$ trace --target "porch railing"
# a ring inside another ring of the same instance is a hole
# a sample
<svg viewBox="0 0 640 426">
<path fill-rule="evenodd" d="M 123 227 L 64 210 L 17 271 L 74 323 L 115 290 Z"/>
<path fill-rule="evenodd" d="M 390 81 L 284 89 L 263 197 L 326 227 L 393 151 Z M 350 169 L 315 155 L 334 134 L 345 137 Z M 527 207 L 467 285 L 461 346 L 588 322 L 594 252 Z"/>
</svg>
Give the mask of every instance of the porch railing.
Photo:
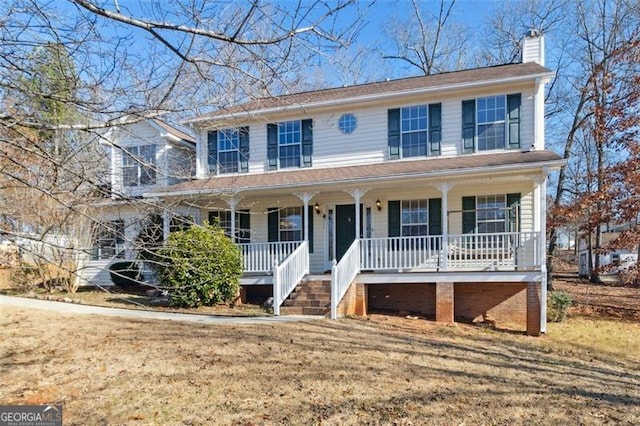
<svg viewBox="0 0 640 426">
<path fill-rule="evenodd" d="M 417 236 L 411 237 L 366 238 L 361 240 L 360 248 L 361 254 L 361 270 L 398 270 L 418 268 L 437 268 L 439 265 L 440 250 L 442 246 L 442 236 Z"/>
<path fill-rule="evenodd" d="M 239 244 L 242 253 L 244 273 L 262 273 L 266 274 L 271 272 L 275 263 L 279 263 L 291 255 L 300 245 L 301 241 L 292 241 L 290 242 L 254 243 Z"/>
<path fill-rule="evenodd" d="M 280 306 L 293 290 L 303 277 L 309 273 L 309 258 L 308 241 L 303 241 L 281 264 L 273 266 L 273 303 L 274 315 L 280 315 Z"/>
<path fill-rule="evenodd" d="M 445 240 L 443 236 L 392 237 L 384 238 L 365 238 L 360 240 L 360 253 L 361 269 L 377 271 L 393 270 L 397 271 L 410 270 L 438 270 L 461 269 L 484 270 L 500 267 L 524 268 L 541 267 L 540 232 L 508 232 L 505 233 L 448 235 Z"/>
<path fill-rule="evenodd" d="M 447 264 L 448 268 L 471 269 L 490 269 L 498 267 L 536 267 L 541 265 L 540 258 L 540 232 L 509 232 L 507 233 L 475 234 L 452 235 L 448 236 L 448 249 Z"/>
<path fill-rule="evenodd" d="M 343 256 L 339 263 L 332 265 L 331 284 L 331 319 L 336 319 L 338 305 L 346 293 L 349 287 L 361 269 L 360 249 L 361 245 L 360 240 L 356 239 Z"/>
</svg>

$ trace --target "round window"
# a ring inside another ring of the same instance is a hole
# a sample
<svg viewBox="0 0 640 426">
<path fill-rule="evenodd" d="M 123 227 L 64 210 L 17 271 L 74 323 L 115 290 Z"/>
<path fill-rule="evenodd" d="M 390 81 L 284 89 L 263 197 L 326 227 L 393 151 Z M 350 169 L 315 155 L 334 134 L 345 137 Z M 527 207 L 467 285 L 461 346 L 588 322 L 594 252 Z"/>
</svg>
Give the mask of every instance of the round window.
<svg viewBox="0 0 640 426">
<path fill-rule="evenodd" d="M 345 114 L 340 117 L 338 121 L 338 126 L 340 131 L 344 134 L 350 134 L 354 132 L 357 126 L 357 120 L 354 114 L 348 113 L 350 114 Z"/>
</svg>

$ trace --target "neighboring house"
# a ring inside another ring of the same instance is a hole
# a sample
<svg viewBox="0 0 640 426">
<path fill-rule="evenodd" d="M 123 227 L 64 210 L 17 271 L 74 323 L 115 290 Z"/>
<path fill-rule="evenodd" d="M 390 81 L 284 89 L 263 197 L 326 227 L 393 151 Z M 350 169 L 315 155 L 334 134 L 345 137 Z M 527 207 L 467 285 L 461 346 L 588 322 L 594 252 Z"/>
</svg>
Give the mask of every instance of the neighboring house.
<svg viewBox="0 0 640 426">
<path fill-rule="evenodd" d="M 135 259 L 135 244 L 141 229 L 155 216 L 160 217 L 168 207 L 153 200 L 143 199 L 141 195 L 161 187 L 166 187 L 191 179 L 195 174 L 195 139 L 190 135 L 158 119 L 147 119 L 112 128 L 102 137 L 109 152 L 110 164 L 110 197 L 94 205 L 100 212 L 101 223 L 94 231 L 94 244 L 92 254 L 80 273 L 84 281 L 100 285 L 112 285 L 107 267 L 115 259 Z"/>
<path fill-rule="evenodd" d="M 628 268 L 638 261 L 638 249 L 631 250 L 627 249 L 604 250 L 597 254 L 592 252 L 591 265 L 589 265 L 589 249 L 588 242 L 584 239 L 579 239 L 578 259 L 579 263 L 579 275 L 582 277 L 590 277 L 590 266 L 595 266 L 596 256 L 599 256 L 599 265 L 604 268 L 606 273 L 617 275 L 620 270 Z M 601 246 L 606 247 L 620 236 L 620 232 L 603 232 L 601 235 Z"/>
</svg>

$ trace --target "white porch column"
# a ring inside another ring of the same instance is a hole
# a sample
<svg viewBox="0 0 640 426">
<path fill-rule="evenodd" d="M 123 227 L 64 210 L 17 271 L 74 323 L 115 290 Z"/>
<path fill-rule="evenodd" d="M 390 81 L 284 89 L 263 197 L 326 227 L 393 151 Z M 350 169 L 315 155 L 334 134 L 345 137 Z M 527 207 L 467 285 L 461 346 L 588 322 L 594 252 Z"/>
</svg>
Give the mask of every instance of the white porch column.
<svg viewBox="0 0 640 426">
<path fill-rule="evenodd" d="M 304 193 L 298 193 L 294 194 L 304 203 L 303 211 L 304 223 L 305 224 L 303 232 L 304 235 L 303 240 L 309 242 L 309 218 L 308 209 L 309 203 L 317 193 Z"/>
<path fill-rule="evenodd" d="M 541 264 L 541 292 L 540 315 L 540 332 L 546 333 L 547 314 L 546 310 L 547 290 L 546 240 L 546 184 L 548 171 L 544 169 L 544 174 L 534 180 L 534 231 L 539 233 L 539 249 L 538 254 Z"/>
<path fill-rule="evenodd" d="M 169 210 L 165 207 L 162 214 L 163 220 L 163 241 L 166 242 L 169 236 L 170 232 L 171 214 Z"/>
<path fill-rule="evenodd" d="M 360 239 L 360 224 L 361 220 L 360 213 L 360 209 L 361 197 L 367 193 L 370 189 L 357 189 L 353 190 L 346 190 L 354 199 L 355 203 L 355 233 L 356 239 Z"/>
<path fill-rule="evenodd" d="M 240 200 L 240 198 L 232 197 L 234 198 L 227 199 L 226 201 L 230 209 L 230 237 L 231 237 L 233 241 L 235 241 L 236 229 L 235 215 L 236 207 Z"/>
<path fill-rule="evenodd" d="M 453 188 L 454 185 L 447 183 L 442 183 L 437 186 L 441 193 L 442 202 L 441 207 L 442 235 L 442 250 L 441 269 L 446 271 L 448 266 L 448 198 L 448 194 L 449 190 Z"/>
</svg>

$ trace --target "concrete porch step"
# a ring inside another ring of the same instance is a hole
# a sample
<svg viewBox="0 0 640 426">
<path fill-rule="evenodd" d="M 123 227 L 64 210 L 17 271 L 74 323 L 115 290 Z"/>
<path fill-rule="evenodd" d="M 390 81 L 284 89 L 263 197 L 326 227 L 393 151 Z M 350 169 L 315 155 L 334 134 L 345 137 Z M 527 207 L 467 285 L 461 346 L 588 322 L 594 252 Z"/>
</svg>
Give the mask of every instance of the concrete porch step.
<svg viewBox="0 0 640 426">
<path fill-rule="evenodd" d="M 305 306 L 301 307 L 297 306 L 283 306 L 279 309 L 282 315 L 314 315 L 323 316 L 329 313 L 329 307 L 313 307 Z"/>
</svg>

